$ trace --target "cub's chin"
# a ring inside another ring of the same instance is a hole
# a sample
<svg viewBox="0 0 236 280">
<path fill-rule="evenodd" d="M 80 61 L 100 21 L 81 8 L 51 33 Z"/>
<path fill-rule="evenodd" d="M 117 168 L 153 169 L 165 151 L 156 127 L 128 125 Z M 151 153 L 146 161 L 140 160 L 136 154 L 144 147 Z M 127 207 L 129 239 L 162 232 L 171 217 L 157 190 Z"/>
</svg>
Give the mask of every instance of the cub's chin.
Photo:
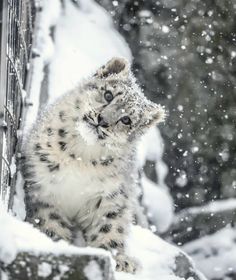
<svg viewBox="0 0 236 280">
<path fill-rule="evenodd" d="M 79 135 L 84 141 L 87 145 L 96 145 L 98 140 L 99 140 L 99 135 L 97 131 L 96 127 L 93 127 L 85 122 L 78 122 L 77 125 L 76 129 Z"/>
</svg>

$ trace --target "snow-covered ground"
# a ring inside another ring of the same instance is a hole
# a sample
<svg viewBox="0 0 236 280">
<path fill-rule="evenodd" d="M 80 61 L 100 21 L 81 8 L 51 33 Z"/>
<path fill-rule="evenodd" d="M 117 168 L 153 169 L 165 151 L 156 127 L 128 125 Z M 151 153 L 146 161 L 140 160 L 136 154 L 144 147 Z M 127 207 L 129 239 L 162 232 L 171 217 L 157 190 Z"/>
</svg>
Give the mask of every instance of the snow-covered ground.
<svg viewBox="0 0 236 280">
<path fill-rule="evenodd" d="M 110 257 L 110 253 L 105 251 L 105 250 L 93 248 L 81 248 L 70 245 L 64 241 L 54 242 L 45 235 L 37 230 L 30 224 L 21 221 L 13 217 L 3 209 L 0 203 L 0 222 L 1 226 L 0 237 L 0 261 L 4 261 L 6 263 L 11 263 L 19 252 L 25 251 L 32 252 L 35 254 L 51 252 L 57 255 L 61 254 L 94 255 L 101 255 Z M 115 279 L 120 280 L 150 280 L 154 279 L 171 280 L 185 280 L 182 278 L 174 275 L 175 263 L 175 257 L 179 255 L 180 251 L 179 249 L 165 242 L 153 234 L 149 231 L 138 226 L 133 226 L 128 241 L 128 252 L 130 256 L 134 256 L 141 265 L 141 270 L 135 275 L 128 274 L 123 272 L 115 272 Z M 46 268 L 42 268 L 42 273 L 45 272 Z M 96 272 L 90 271 L 90 274 Z M 112 261 L 114 267 L 114 261 Z"/>
<path fill-rule="evenodd" d="M 104 254 L 108 257 L 109 253 L 103 250 L 94 248 L 80 248 L 70 245 L 64 241 L 54 242 L 44 234 L 38 230 L 34 228 L 31 224 L 21 221 L 17 219 L 3 209 L 2 203 L 0 201 L 0 222 L 1 226 L 0 237 L 0 261 L 4 261 L 6 263 L 11 263 L 15 258 L 18 253 L 23 251 L 36 252 L 51 252 L 55 254 L 74 254 L 72 253 L 81 254 Z"/>
<path fill-rule="evenodd" d="M 183 248 L 185 251 L 193 257 L 197 267 L 210 279 L 227 279 L 227 273 L 228 275 L 236 273 L 236 232 L 234 227 L 229 226 L 211 235 L 206 236 L 195 241 L 186 244 Z"/>
<path fill-rule="evenodd" d="M 140 263 L 142 267 L 140 271 L 135 275 L 130 275 L 126 273 L 122 272 L 115 274 L 117 280 L 151 280 L 155 279 L 168 280 L 175 280 L 179 279 L 183 280 L 185 279 L 181 277 L 177 277 L 173 271 L 176 265 L 175 262 L 175 257 L 179 255 L 180 251 L 179 249 L 167 243 L 152 233 L 150 231 L 137 226 L 133 226 L 128 242 L 129 246 L 128 251 L 131 256 L 135 256 Z M 187 280 L 195 280 L 190 278 Z"/>
</svg>

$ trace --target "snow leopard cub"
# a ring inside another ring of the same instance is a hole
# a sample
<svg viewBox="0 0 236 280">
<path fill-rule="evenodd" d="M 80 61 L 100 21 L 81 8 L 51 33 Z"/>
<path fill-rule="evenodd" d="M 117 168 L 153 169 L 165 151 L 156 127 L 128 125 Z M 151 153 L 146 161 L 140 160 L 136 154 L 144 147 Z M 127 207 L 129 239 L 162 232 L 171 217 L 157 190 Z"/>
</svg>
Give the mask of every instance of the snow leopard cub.
<svg viewBox="0 0 236 280">
<path fill-rule="evenodd" d="M 137 142 L 147 129 L 163 120 L 164 112 L 161 106 L 153 103 L 145 98 L 130 71 L 130 67 L 126 60 L 119 58 L 114 58 L 98 70 L 94 76 L 85 81 L 73 90 L 63 96 L 40 117 L 24 144 L 23 150 L 24 156 L 23 172 L 25 180 L 25 191 L 27 215 L 26 219 L 55 240 L 61 238 L 73 242 L 74 233 L 79 229 L 81 230 L 87 245 L 102 248 L 111 251 L 116 261 L 118 271 L 135 272 L 137 265 L 136 261 L 125 254 L 125 242 L 133 217 L 136 213 L 137 197 L 137 187 L 135 159 L 135 150 Z"/>
</svg>

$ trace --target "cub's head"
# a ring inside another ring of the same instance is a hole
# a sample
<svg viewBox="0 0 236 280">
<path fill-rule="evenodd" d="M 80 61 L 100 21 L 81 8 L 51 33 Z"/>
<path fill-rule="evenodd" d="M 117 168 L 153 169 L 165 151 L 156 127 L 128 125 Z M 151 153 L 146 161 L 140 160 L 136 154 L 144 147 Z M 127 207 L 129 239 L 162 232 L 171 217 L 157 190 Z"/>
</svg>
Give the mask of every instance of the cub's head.
<svg viewBox="0 0 236 280">
<path fill-rule="evenodd" d="M 94 76 L 84 85 L 83 92 L 83 96 L 81 100 L 81 106 L 82 122 L 79 123 L 79 131 L 83 138 L 90 144 L 99 142 L 103 145 L 124 145 L 137 139 L 151 126 L 163 121 L 165 114 L 164 108 L 146 99 L 137 84 L 130 70 L 130 66 L 128 62 L 121 58 L 114 58 L 105 65 L 98 69 Z"/>
</svg>

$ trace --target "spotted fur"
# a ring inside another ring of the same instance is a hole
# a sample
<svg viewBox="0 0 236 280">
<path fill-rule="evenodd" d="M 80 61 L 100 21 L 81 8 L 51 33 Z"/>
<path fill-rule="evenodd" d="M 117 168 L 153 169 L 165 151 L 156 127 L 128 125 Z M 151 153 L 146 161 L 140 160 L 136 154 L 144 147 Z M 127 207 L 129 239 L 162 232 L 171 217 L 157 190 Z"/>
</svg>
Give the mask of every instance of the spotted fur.
<svg viewBox="0 0 236 280">
<path fill-rule="evenodd" d="M 25 186 L 27 214 L 27 219 L 55 240 L 61 238 L 73 242 L 75 228 L 81 228 L 88 245 L 103 248 L 112 252 L 117 262 L 117 270 L 135 272 L 137 264 L 133 259 L 126 256 L 125 251 L 126 238 L 135 213 L 137 217 L 138 196 L 136 183 L 137 179 L 137 171 L 135 165 L 135 148 L 139 139 L 151 125 L 155 125 L 163 119 L 164 111 L 161 107 L 147 100 L 137 85 L 130 71 L 129 65 L 124 59 L 114 58 L 98 70 L 95 75 L 61 98 L 41 116 L 25 142 L 23 150 L 25 161 L 23 168 L 23 172 L 26 182 Z"/>
</svg>

